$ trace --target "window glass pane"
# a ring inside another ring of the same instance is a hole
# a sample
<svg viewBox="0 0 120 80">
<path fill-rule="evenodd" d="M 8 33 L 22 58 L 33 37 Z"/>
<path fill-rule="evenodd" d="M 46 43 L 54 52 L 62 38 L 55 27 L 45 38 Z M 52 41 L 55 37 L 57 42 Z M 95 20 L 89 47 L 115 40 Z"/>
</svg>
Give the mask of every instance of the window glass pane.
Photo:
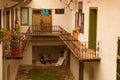
<svg viewBox="0 0 120 80">
<path fill-rule="evenodd" d="M 64 14 L 64 9 L 55 9 L 55 14 Z"/>
<path fill-rule="evenodd" d="M 21 24 L 24 25 L 28 25 L 29 23 L 29 8 L 21 8 Z"/>
<path fill-rule="evenodd" d="M 41 10 L 33 10 L 33 14 L 41 14 Z"/>
</svg>

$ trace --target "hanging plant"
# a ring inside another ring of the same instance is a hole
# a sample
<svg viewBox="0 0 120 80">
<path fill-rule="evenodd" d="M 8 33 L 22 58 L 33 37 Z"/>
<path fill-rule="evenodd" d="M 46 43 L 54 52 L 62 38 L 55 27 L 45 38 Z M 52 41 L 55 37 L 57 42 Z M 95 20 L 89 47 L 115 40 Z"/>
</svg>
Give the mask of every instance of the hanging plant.
<svg viewBox="0 0 120 80">
<path fill-rule="evenodd" d="M 9 32 L 9 31 L 4 28 L 1 28 L 0 31 L 0 41 L 2 41 L 8 38 Z"/>
</svg>

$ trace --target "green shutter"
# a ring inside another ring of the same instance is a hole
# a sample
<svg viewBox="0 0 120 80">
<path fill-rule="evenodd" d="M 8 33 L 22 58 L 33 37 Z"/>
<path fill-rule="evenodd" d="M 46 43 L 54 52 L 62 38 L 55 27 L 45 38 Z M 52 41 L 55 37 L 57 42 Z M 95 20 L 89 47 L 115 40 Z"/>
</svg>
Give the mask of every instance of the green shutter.
<svg viewBox="0 0 120 80">
<path fill-rule="evenodd" d="M 89 45 L 88 43 L 89 48 L 94 49 L 96 49 L 96 43 L 97 29 L 97 8 L 90 8 L 89 13 Z"/>
</svg>

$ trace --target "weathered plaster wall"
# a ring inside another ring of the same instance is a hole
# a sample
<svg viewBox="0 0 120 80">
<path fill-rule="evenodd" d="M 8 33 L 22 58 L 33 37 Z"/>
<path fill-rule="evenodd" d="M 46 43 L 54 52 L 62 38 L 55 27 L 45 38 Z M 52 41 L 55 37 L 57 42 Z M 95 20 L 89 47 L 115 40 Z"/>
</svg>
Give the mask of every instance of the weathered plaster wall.
<svg viewBox="0 0 120 80">
<path fill-rule="evenodd" d="M 84 34 L 80 34 L 79 36 L 79 40 L 82 41 L 88 41 L 89 25 L 89 8 L 92 7 L 98 7 L 98 16 L 97 20 L 98 18 L 97 27 L 97 40 L 101 41 L 100 42 L 100 52 L 99 52 L 101 56 L 101 62 L 99 64 L 95 63 L 90 64 L 93 67 L 94 71 L 94 80 L 116 80 L 116 62 L 117 54 L 116 56 L 117 52 L 117 39 L 119 35 L 120 37 L 120 26 L 119 28 L 120 24 L 119 25 L 120 18 L 120 14 L 119 16 L 120 12 L 119 10 L 120 8 L 119 3 L 120 1 L 118 0 L 112 1 L 114 0 L 83 0 L 83 13 L 85 14 L 84 29 L 85 33 Z M 89 71 L 89 70 L 87 66 L 89 65 L 88 63 L 86 66 L 85 64 L 85 69 L 86 73 L 85 74 L 84 73 L 85 77 L 90 75 L 89 73 L 88 75 Z M 84 80 L 88 80 L 90 79 L 86 79 Z"/>
<path fill-rule="evenodd" d="M 73 54 L 72 52 L 70 55 L 70 69 L 75 79 L 75 80 L 79 80 L 79 61 Z"/>
</svg>

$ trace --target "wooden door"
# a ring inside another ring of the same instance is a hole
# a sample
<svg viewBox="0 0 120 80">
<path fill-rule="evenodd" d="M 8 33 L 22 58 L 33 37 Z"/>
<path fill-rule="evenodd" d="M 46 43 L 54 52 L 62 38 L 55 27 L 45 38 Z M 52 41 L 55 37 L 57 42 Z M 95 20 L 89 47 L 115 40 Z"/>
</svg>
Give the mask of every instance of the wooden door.
<svg viewBox="0 0 120 80">
<path fill-rule="evenodd" d="M 37 31 L 42 30 L 43 27 L 44 31 L 50 31 L 52 26 L 52 19 L 51 10 L 47 10 L 49 11 L 49 14 L 48 15 L 42 14 L 42 10 L 33 10 L 33 18 L 32 22 L 33 28 Z M 40 24 L 44 23 L 44 26 L 43 26 Z"/>
<path fill-rule="evenodd" d="M 50 31 L 52 26 L 52 18 L 51 17 L 53 16 L 49 15 L 42 15 L 42 19 L 45 25 L 45 27 L 44 27 L 46 31 Z"/>
<path fill-rule="evenodd" d="M 38 30 L 39 32 L 40 28 L 41 18 L 41 10 L 33 10 L 33 16 L 32 20 L 33 18 L 32 23 L 34 30 Z"/>
<path fill-rule="evenodd" d="M 90 13 L 89 18 L 89 41 L 88 45 L 90 49 L 96 49 L 96 44 L 97 30 L 97 8 L 90 8 L 90 10 L 89 15 Z"/>
<path fill-rule="evenodd" d="M 85 63 L 81 62 L 79 64 L 79 80 L 84 80 L 84 64 Z"/>
</svg>

